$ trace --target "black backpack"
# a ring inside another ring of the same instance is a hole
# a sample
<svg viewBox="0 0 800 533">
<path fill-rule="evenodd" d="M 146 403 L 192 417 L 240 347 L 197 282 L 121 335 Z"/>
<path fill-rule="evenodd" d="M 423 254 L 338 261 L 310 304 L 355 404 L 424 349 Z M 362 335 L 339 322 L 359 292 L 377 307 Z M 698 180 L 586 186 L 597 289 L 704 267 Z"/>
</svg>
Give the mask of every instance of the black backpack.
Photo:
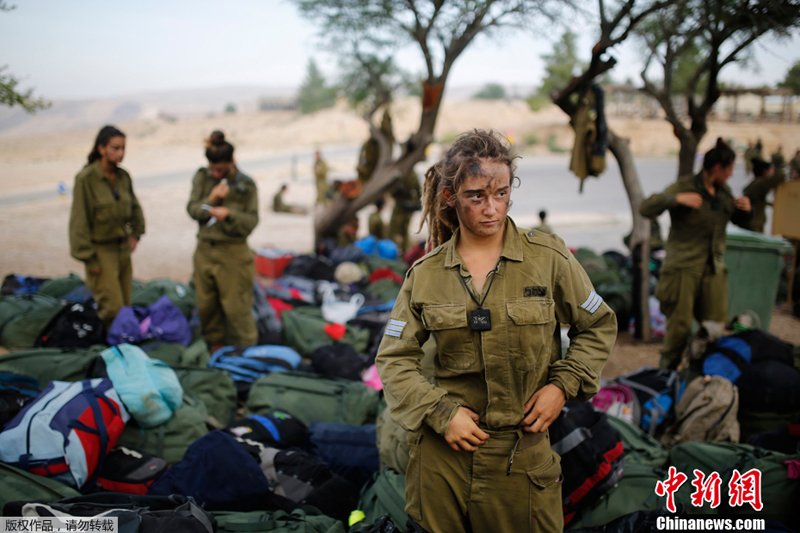
<svg viewBox="0 0 800 533">
<path fill-rule="evenodd" d="M 263 446 L 284 449 L 295 447 L 305 448 L 308 437 L 308 429 L 304 423 L 284 410 L 273 410 L 262 415 L 255 414 L 243 419 L 235 421 L 226 427 L 225 431 L 240 439 L 239 441 L 251 455 L 257 456 Z M 249 444 L 249 440 L 264 446 Z"/>
<path fill-rule="evenodd" d="M 659 434 L 673 423 L 675 416 L 675 408 L 683 392 L 683 383 L 678 373 L 672 370 L 651 368 L 646 366 L 628 374 L 618 377 L 614 382 L 626 385 L 634 392 L 640 405 L 641 417 L 639 422 L 640 426 L 652 436 Z"/>
<path fill-rule="evenodd" d="M 97 484 L 107 491 L 142 495 L 146 494 L 151 484 L 169 468 L 167 461 L 146 452 L 141 452 L 122 446 L 118 446 L 110 450 L 105 458 L 102 470 L 98 474 Z"/>
<path fill-rule="evenodd" d="M 579 511 L 593 504 L 603 495 L 610 491 L 621 478 L 624 467 L 624 450 L 621 436 L 609 423 L 605 413 L 595 411 L 591 404 L 587 402 L 568 401 L 562 409 L 561 413 L 549 428 L 552 449 L 561 456 L 561 464 L 563 480 L 562 489 L 564 524 L 567 525 Z"/>
<path fill-rule="evenodd" d="M 355 381 L 361 381 L 361 372 L 371 364 L 366 357 L 358 353 L 352 345 L 341 342 L 335 342 L 334 344 L 323 346 L 315 350 L 311 357 L 314 372 L 327 377 L 335 377 L 347 379 Z"/>
<path fill-rule="evenodd" d="M 303 277 L 315 280 L 333 281 L 335 268 L 333 263 L 328 257 L 317 255 L 301 255 L 292 260 L 287 266 L 282 274 L 289 277 L 290 275 Z"/>
<path fill-rule="evenodd" d="M 84 348 L 88 348 L 93 345 L 106 343 L 106 330 L 98 315 L 94 302 L 90 301 L 86 303 L 73 303 L 65 306 L 47 323 L 39 334 L 35 342 L 35 347 Z"/>
<path fill-rule="evenodd" d="M 15 417 L 27 403 L 39 395 L 42 392 L 38 385 L 38 379 L 33 377 L 6 371 L 0 371 L 0 428 Z"/>
</svg>

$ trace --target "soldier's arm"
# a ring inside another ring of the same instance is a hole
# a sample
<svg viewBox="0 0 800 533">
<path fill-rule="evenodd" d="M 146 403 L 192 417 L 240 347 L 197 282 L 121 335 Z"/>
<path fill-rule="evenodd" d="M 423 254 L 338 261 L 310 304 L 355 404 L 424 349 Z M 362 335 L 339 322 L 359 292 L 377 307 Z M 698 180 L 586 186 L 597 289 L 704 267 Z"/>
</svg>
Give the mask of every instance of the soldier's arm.
<svg viewBox="0 0 800 533">
<path fill-rule="evenodd" d="M 203 171 L 198 171 L 193 178 L 192 187 L 189 201 L 187 205 L 187 211 L 191 218 L 201 223 L 206 223 L 211 217 L 210 213 L 206 210 L 202 208 L 203 204 L 209 205 L 209 200 L 208 196 L 203 195 L 203 188 L 202 184 L 205 177 Z"/>
<path fill-rule="evenodd" d="M 645 217 L 653 219 L 661 215 L 665 210 L 673 208 L 677 206 L 677 195 L 680 191 L 678 189 L 677 184 L 673 184 L 662 193 L 657 193 L 652 195 L 643 201 L 640 207 L 640 214 Z"/>
<path fill-rule="evenodd" d="M 738 226 L 748 228 L 753 215 L 753 211 L 752 206 L 749 211 L 744 211 L 740 209 L 735 208 L 731 218 L 732 223 Z"/>
<path fill-rule="evenodd" d="M 229 216 L 221 222 L 223 230 L 229 235 L 241 237 L 247 237 L 253 230 L 258 223 L 259 219 L 258 214 L 258 195 L 256 185 L 251 185 L 251 193 L 245 208 L 241 209 L 229 207 Z"/>
<path fill-rule="evenodd" d="M 85 179 L 77 177 L 73 190 L 73 200 L 70 213 L 69 228 L 70 249 L 72 257 L 85 263 L 87 268 L 91 269 L 100 266 L 91 242 L 91 211 L 90 200 Z"/>
<path fill-rule="evenodd" d="M 131 225 L 132 235 L 138 238 L 145 233 L 145 220 L 142 208 L 133 190 L 132 184 L 132 180 L 130 180 L 130 189 L 129 193 L 131 197 L 132 207 L 132 212 Z"/>
<path fill-rule="evenodd" d="M 376 365 L 384 387 L 384 395 L 393 418 L 406 430 L 417 431 L 425 422 L 441 435 L 445 435 L 450 421 L 458 409 L 458 404 L 448 399 L 446 391 L 431 384 L 423 375 L 421 369 L 421 362 L 423 355 L 422 346 L 431 334 L 423 326 L 419 310 L 414 308 L 410 297 L 415 275 L 412 269 L 407 276 L 391 314 L 391 319 L 382 339 L 376 359 Z"/>
<path fill-rule="evenodd" d="M 617 322 L 615 314 L 595 291 L 585 271 L 570 252 L 556 281 L 554 294 L 556 315 L 560 323 L 570 325 L 569 333 L 570 345 L 564 358 L 551 364 L 548 375 L 548 382 L 554 384 L 563 390 L 567 400 L 586 401 L 596 394 L 600 385 L 600 374 L 612 350 L 617 335 Z"/>
</svg>

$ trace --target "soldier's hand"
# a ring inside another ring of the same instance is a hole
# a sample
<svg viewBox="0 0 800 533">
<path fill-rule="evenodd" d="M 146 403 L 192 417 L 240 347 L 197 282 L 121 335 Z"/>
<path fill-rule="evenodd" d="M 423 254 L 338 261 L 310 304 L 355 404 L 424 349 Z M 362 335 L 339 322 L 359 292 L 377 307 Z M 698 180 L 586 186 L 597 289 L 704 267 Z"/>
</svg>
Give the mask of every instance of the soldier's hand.
<svg viewBox="0 0 800 533">
<path fill-rule="evenodd" d="M 209 200 L 214 203 L 222 199 L 226 198 L 229 192 L 229 187 L 227 182 L 221 182 L 214 187 L 209 195 Z"/>
<path fill-rule="evenodd" d="M 478 427 L 479 420 L 479 416 L 471 410 L 464 407 L 459 407 L 458 411 L 449 424 L 446 432 L 445 439 L 452 449 L 456 451 L 477 451 L 477 447 L 486 442 L 490 436 Z"/>
<path fill-rule="evenodd" d="M 527 413 L 522 423 L 523 429 L 528 432 L 536 433 L 545 431 L 559 415 L 565 403 L 566 399 L 564 391 L 554 384 L 549 384 L 536 391 L 524 406 L 524 412 Z"/>
<path fill-rule="evenodd" d="M 229 217 L 230 213 L 229 209 L 225 207 L 214 207 L 209 210 L 209 212 L 212 216 L 217 218 L 220 221 L 222 221 Z"/>
<path fill-rule="evenodd" d="M 750 212 L 752 208 L 750 197 L 744 196 L 734 199 L 734 206 L 738 209 L 746 212 Z"/>
<path fill-rule="evenodd" d="M 134 252 L 136 248 L 139 241 L 138 237 L 134 236 L 129 236 L 129 241 L 131 252 Z"/>
<path fill-rule="evenodd" d="M 690 193 L 678 193 L 676 196 L 676 201 L 678 205 L 683 205 L 695 209 L 699 209 L 702 205 L 703 202 L 702 197 L 699 193 Z"/>
<path fill-rule="evenodd" d="M 90 274 L 95 276 L 100 274 L 101 269 L 98 265 L 97 267 L 91 268 L 89 271 Z"/>
</svg>

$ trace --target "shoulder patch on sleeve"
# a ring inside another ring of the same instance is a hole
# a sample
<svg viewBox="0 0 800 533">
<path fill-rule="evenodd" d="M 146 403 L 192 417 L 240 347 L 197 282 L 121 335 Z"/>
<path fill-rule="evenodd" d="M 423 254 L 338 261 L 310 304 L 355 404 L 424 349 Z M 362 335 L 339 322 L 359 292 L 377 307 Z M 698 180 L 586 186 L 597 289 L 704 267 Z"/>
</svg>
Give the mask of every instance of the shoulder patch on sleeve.
<svg viewBox="0 0 800 533">
<path fill-rule="evenodd" d="M 568 258 L 569 251 L 563 240 L 555 234 L 548 234 L 541 231 L 531 230 L 521 230 L 519 231 L 524 234 L 529 243 L 549 248 L 557 252 L 565 258 Z"/>
<path fill-rule="evenodd" d="M 591 314 L 594 314 L 603 302 L 603 300 L 593 289 L 587 298 L 579 307 L 585 310 Z"/>
<path fill-rule="evenodd" d="M 397 337 L 401 337 L 402 332 L 408 322 L 394 319 L 390 319 L 385 329 L 384 335 L 388 336 Z"/>
</svg>

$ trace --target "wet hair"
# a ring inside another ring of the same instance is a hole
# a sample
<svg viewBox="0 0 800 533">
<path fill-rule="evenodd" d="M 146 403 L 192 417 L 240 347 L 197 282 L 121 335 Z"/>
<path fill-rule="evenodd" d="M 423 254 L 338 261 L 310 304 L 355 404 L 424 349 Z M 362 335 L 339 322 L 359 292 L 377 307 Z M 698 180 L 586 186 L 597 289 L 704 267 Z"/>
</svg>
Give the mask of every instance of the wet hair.
<svg viewBox="0 0 800 533">
<path fill-rule="evenodd" d="M 752 159 L 753 171 L 756 178 L 760 177 L 769 170 L 772 165 L 771 163 L 761 158 L 756 157 Z"/>
<path fill-rule="evenodd" d="M 707 171 L 713 170 L 714 165 L 719 164 L 723 167 L 727 167 L 734 163 L 735 159 L 735 153 L 725 141 L 721 137 L 717 139 L 715 147 L 710 150 L 705 154 L 703 162 L 703 169 Z"/>
<path fill-rule="evenodd" d="M 495 132 L 476 129 L 459 136 L 439 162 L 429 168 L 425 175 L 423 202 L 422 224 L 428 223 L 430 235 L 430 247 L 436 247 L 449 240 L 459 223 L 455 207 L 447 204 L 442 192 L 447 190 L 456 195 L 465 178 L 480 171 L 480 164 L 484 161 L 503 163 L 509 167 L 512 186 L 516 177 L 514 173 L 516 166 L 512 163 L 516 157 L 511 154 L 509 143 Z"/>
<path fill-rule="evenodd" d="M 88 156 L 88 161 L 87 165 L 92 163 L 101 159 L 101 155 L 98 149 L 99 146 L 107 146 L 111 139 L 115 137 L 120 137 L 125 138 L 125 134 L 114 126 L 110 125 L 106 125 L 99 131 L 94 143 L 93 148 Z"/>
<path fill-rule="evenodd" d="M 215 130 L 206 141 L 206 149 L 205 153 L 206 157 L 210 163 L 229 163 L 233 161 L 234 146 L 226 141 L 224 133 L 218 130 Z"/>
<path fill-rule="evenodd" d="M 538 214 L 539 218 L 543 223 L 547 215 L 547 213 L 545 210 L 541 210 Z"/>
</svg>

